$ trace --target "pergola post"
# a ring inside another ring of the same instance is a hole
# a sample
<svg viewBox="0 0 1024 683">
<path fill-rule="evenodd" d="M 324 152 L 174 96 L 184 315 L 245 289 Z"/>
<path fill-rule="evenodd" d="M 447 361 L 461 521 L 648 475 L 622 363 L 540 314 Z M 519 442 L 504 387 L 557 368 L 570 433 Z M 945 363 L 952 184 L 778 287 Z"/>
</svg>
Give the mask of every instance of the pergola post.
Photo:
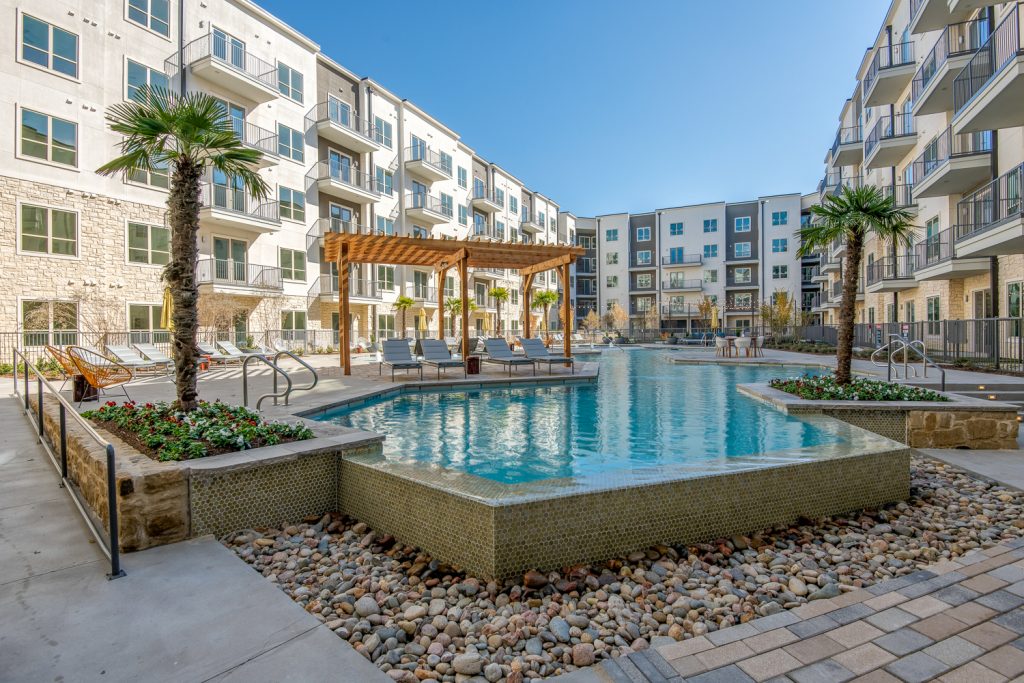
<svg viewBox="0 0 1024 683">
<path fill-rule="evenodd" d="M 468 253 L 463 255 L 458 262 L 458 266 L 460 281 L 460 289 L 462 308 L 462 357 L 464 361 L 468 363 L 469 347 L 469 333 L 468 324 L 469 312 L 468 289 Z"/>
<path fill-rule="evenodd" d="M 535 275 L 531 272 L 526 275 L 523 280 L 523 304 L 525 313 L 524 316 L 524 338 L 531 338 L 532 334 L 531 327 L 531 322 L 530 293 Z"/>
<path fill-rule="evenodd" d="M 563 288 L 563 336 L 564 356 L 569 357 L 571 354 L 571 342 L 570 337 L 571 321 L 570 276 L 570 262 L 566 262 L 560 269 Z"/>
<path fill-rule="evenodd" d="M 444 332 L 444 315 L 445 305 L 444 290 L 444 284 L 447 268 L 442 268 L 437 270 L 437 285 L 438 307 L 438 318 L 439 322 L 438 339 L 443 341 L 445 337 Z"/>
<path fill-rule="evenodd" d="M 341 363 L 344 375 L 351 375 L 350 340 L 349 279 L 347 256 L 348 252 L 348 246 L 343 243 L 339 251 L 337 263 L 339 306 L 339 338 Z"/>
</svg>

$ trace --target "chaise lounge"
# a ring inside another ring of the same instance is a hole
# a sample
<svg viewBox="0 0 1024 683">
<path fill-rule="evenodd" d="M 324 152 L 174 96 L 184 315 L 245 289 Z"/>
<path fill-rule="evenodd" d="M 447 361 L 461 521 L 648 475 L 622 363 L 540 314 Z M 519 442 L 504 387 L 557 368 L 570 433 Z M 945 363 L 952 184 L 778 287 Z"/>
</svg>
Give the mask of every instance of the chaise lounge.
<svg viewBox="0 0 1024 683">
<path fill-rule="evenodd" d="M 435 339 L 421 339 L 419 343 L 423 358 L 422 363 L 437 367 L 437 378 L 440 378 L 441 370 L 451 367 L 463 367 L 465 377 L 466 373 L 466 368 L 464 360 L 453 359 L 446 343 L 444 341 Z"/>
<path fill-rule="evenodd" d="M 500 364 L 507 367 L 509 376 L 511 376 L 513 367 L 518 366 L 529 365 L 533 367 L 534 375 L 536 375 L 536 366 L 535 361 L 524 356 L 517 355 L 512 352 L 507 343 L 503 338 L 490 338 L 485 341 L 486 351 L 488 355 L 483 359 L 486 362 Z"/>
<path fill-rule="evenodd" d="M 549 374 L 552 374 L 552 368 L 553 364 L 569 364 L 572 374 L 574 374 L 574 362 L 573 357 L 552 355 L 539 338 L 526 338 L 518 337 L 519 341 L 527 358 L 537 363 L 548 363 Z"/>
<path fill-rule="evenodd" d="M 382 341 L 382 360 L 379 364 L 379 374 L 382 374 L 383 367 L 387 365 L 391 368 L 392 376 L 394 382 L 395 369 L 418 369 L 421 381 L 423 377 L 423 368 L 421 363 L 413 358 L 408 339 L 392 339 Z"/>
</svg>

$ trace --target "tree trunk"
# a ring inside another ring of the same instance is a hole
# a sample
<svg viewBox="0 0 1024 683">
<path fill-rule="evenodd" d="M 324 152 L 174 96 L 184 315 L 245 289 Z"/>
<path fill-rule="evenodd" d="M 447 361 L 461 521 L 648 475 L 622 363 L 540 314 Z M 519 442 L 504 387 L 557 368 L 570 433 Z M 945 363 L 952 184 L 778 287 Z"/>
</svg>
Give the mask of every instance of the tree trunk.
<svg viewBox="0 0 1024 683">
<path fill-rule="evenodd" d="M 837 357 L 836 382 L 841 385 L 849 384 L 851 380 L 851 371 L 856 299 L 863 244 L 863 236 L 859 232 L 847 238 L 845 267 L 843 271 L 843 284 L 839 315 L 839 328 L 837 334 Z"/>
<path fill-rule="evenodd" d="M 168 220 L 171 231 L 171 260 L 164 271 L 164 277 L 170 290 L 173 304 L 172 317 L 174 328 L 172 334 L 172 353 L 175 364 L 177 400 L 180 410 L 187 412 L 196 408 L 198 396 L 197 377 L 198 288 L 196 274 L 198 251 L 199 210 L 201 166 L 188 162 L 179 162 L 174 170 L 168 201 Z"/>
<path fill-rule="evenodd" d="M 407 330 L 406 321 L 406 312 L 407 312 L 405 308 L 403 308 L 401 313 L 403 314 L 401 318 L 402 322 L 402 338 L 406 338 L 406 328 Z"/>
<path fill-rule="evenodd" d="M 496 336 L 501 337 L 501 300 L 497 298 L 496 303 Z"/>
</svg>

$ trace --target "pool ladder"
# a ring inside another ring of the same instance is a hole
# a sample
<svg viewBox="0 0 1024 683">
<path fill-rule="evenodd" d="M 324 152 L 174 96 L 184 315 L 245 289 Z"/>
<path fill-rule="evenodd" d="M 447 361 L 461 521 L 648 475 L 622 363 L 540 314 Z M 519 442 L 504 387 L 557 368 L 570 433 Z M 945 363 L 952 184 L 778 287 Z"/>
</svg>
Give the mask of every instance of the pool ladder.
<svg viewBox="0 0 1024 683">
<path fill-rule="evenodd" d="M 873 352 L 870 359 L 874 366 L 887 368 L 887 380 L 898 379 L 906 380 L 912 377 L 927 377 L 928 368 L 931 367 L 940 373 L 941 390 L 945 391 L 946 381 L 944 369 L 937 364 L 927 356 L 926 350 L 923 340 L 911 340 L 901 335 L 895 334 L 889 334 L 888 343 L 880 347 Z M 912 352 L 920 359 L 921 370 L 920 374 L 909 358 Z M 903 377 L 899 377 L 901 364 L 903 368 Z M 885 363 L 880 360 L 884 353 Z M 896 359 L 901 356 L 902 362 Z"/>
<path fill-rule="evenodd" d="M 258 397 L 255 408 L 258 412 L 261 408 L 262 402 L 269 398 L 273 399 L 274 405 L 278 405 L 279 399 L 284 398 L 284 405 L 288 405 L 290 395 L 296 391 L 302 391 L 311 390 L 317 386 L 319 377 L 317 371 L 313 367 L 291 351 L 283 350 L 277 352 L 271 360 L 261 355 L 253 354 L 246 357 L 242 364 L 243 398 L 243 406 L 248 407 L 248 364 L 255 359 L 269 366 L 273 371 L 273 392 Z M 311 372 L 313 379 L 308 386 L 295 387 L 290 374 L 279 366 L 278 361 L 283 356 L 288 356 Z M 278 375 L 283 376 L 287 384 L 285 390 L 279 393 Z"/>
</svg>

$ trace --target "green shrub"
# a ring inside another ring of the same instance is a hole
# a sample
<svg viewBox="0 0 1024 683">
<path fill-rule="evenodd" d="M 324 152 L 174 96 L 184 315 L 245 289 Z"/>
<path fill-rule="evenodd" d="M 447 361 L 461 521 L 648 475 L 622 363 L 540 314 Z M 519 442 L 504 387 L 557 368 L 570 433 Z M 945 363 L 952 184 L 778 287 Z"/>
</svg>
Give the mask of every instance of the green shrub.
<svg viewBox="0 0 1024 683">
<path fill-rule="evenodd" d="M 884 381 L 860 378 L 854 378 L 849 385 L 838 385 L 833 375 L 823 375 L 784 379 L 780 378 L 772 379 L 769 384 L 773 388 L 781 390 L 807 400 L 892 401 L 949 401 L 946 397 L 936 392 L 922 388 L 890 383 Z"/>
</svg>

